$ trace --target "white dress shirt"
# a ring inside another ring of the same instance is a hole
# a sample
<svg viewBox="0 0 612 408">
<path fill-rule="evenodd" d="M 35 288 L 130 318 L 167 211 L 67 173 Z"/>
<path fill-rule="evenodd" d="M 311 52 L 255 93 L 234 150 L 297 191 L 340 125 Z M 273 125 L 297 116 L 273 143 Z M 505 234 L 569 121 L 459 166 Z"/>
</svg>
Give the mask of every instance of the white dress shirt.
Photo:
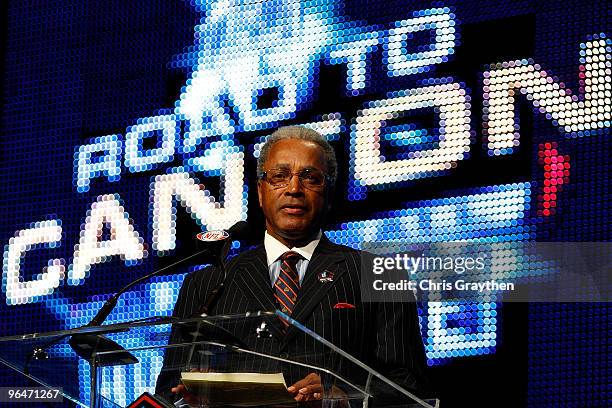
<svg viewBox="0 0 612 408">
<path fill-rule="evenodd" d="M 307 267 L 317 246 L 321 240 L 322 234 L 321 230 L 318 232 L 317 237 L 305 246 L 289 248 L 272 236 L 266 231 L 264 238 L 264 246 L 267 258 L 267 264 L 269 269 L 271 285 L 273 286 L 278 278 L 280 271 L 281 262 L 280 257 L 285 253 L 292 250 L 303 257 L 299 260 L 296 265 L 300 284 L 301 285 L 306 272 Z"/>
</svg>

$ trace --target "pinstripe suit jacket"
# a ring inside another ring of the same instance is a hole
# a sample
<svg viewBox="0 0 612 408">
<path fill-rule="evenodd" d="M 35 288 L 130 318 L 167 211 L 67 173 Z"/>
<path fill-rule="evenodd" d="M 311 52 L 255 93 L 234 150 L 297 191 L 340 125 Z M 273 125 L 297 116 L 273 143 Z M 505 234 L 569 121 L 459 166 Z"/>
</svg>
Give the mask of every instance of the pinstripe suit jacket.
<svg viewBox="0 0 612 408">
<path fill-rule="evenodd" d="M 418 391 L 423 387 L 425 362 L 423 346 L 419 328 L 415 302 L 390 302 L 382 303 L 362 302 L 360 289 L 362 252 L 331 243 L 324 234 L 308 265 L 292 315 L 293 318 L 350 354 L 383 373 L 409 390 Z M 271 285 L 264 245 L 234 257 L 228 264 L 226 287 L 211 311 L 211 315 L 236 314 L 261 310 L 276 310 L 276 306 Z M 298 359 L 338 371 L 343 371 L 336 361 L 314 340 L 292 326 L 283 334 L 281 322 L 275 316 L 267 322 L 272 336 L 268 338 L 257 338 L 256 330 L 261 321 L 245 322 L 232 328 L 235 335 L 256 351 Z M 190 274 L 186 277 L 178 297 L 173 314 L 177 317 L 190 317 L 197 313 L 212 291 L 224 278 L 216 268 L 207 268 Z M 157 394 L 168 396 L 170 388 L 178 383 L 178 372 L 172 368 L 184 364 L 185 354 L 167 351 L 164 361 L 164 368 L 157 381 Z M 267 372 L 283 371 L 289 385 L 302 378 L 309 372 L 293 367 L 280 367 L 272 362 L 264 363 L 242 363 L 240 370 Z M 317 276 L 323 271 L 333 272 L 333 281 L 321 282 Z M 178 331 L 173 329 L 170 342 L 182 341 Z M 356 308 L 333 308 L 338 303 L 351 303 Z M 343 374 L 351 377 L 348 367 Z M 364 379 L 353 379 L 360 382 Z"/>
</svg>

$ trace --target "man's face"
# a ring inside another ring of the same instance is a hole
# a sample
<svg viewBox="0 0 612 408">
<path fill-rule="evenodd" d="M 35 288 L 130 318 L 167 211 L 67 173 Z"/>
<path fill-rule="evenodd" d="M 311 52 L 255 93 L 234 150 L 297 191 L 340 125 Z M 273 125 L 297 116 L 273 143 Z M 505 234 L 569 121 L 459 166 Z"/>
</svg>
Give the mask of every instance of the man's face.
<svg viewBox="0 0 612 408">
<path fill-rule="evenodd" d="M 259 180 L 258 185 L 258 191 L 259 203 L 265 218 L 268 233 L 289 247 L 308 239 L 318 232 L 328 207 L 327 196 L 327 188 L 317 191 L 310 190 L 302 186 L 297 175 L 292 176 L 287 186 L 279 188 L 273 188 L 266 180 Z M 284 139 L 275 143 L 270 150 L 264 166 L 264 171 L 268 172 L 272 169 L 287 169 L 294 174 L 305 169 L 318 170 L 327 175 L 327 168 L 324 153 L 318 145 L 312 142 L 296 139 Z"/>
</svg>

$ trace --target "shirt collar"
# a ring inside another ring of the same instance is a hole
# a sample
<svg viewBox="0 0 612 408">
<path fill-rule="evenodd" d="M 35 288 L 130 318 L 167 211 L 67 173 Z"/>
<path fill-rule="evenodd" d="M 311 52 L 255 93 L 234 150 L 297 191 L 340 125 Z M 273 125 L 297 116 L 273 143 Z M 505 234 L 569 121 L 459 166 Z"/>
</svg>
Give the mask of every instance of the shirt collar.
<svg viewBox="0 0 612 408">
<path fill-rule="evenodd" d="M 293 251 L 299 254 L 309 262 L 315 250 L 321 239 L 322 235 L 321 231 L 318 232 L 317 237 L 306 245 L 301 247 L 297 247 L 289 248 L 272 236 L 266 231 L 264 238 L 264 247 L 266 252 L 268 268 L 283 254 L 288 251 Z"/>
</svg>

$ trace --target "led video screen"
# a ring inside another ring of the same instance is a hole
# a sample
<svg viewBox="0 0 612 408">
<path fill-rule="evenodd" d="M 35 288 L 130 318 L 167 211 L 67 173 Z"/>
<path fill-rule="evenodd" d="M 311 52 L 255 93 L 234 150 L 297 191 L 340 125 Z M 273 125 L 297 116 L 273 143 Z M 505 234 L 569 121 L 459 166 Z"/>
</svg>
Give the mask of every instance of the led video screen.
<svg viewBox="0 0 612 408">
<path fill-rule="evenodd" d="M 176 0 L 129 2 L 100 2 L 8 2 L 4 13 L 2 137 L 1 141 L 3 270 L 0 309 L 2 334 L 67 329 L 85 325 L 113 292 L 164 263 L 194 251 L 193 237 L 198 231 L 226 229 L 242 219 L 264 230 L 256 192 L 256 161 L 265 138 L 280 125 L 305 125 L 323 134 L 337 151 L 339 172 L 326 234 L 334 242 L 361 249 L 364 243 L 475 241 L 487 242 L 610 240 L 610 122 L 612 118 L 612 45 L 608 4 L 603 1 L 446 1 L 224 1 Z M 607 304 L 532 304 L 525 325 L 529 346 L 528 406 L 547 406 L 562 389 L 567 406 L 605 406 L 607 349 L 596 329 L 610 318 Z M 504 305 L 494 301 L 424 304 L 418 311 L 429 366 L 493 355 L 509 333 L 501 331 Z M 108 323 L 170 314 L 188 267 L 153 279 L 124 294 Z M 138 380 L 137 387 L 126 389 L 126 402 L 154 388 L 162 355 L 151 355 L 147 374 L 116 370 L 115 388 Z M 566 388 L 579 378 L 599 385 L 586 404 L 580 390 Z M 564 356 L 579 343 L 578 353 L 590 366 L 571 367 Z M 87 362 L 82 362 L 79 386 L 84 397 L 89 391 Z M 234 242 L 233 254 L 244 250 L 245 243 Z"/>
</svg>

